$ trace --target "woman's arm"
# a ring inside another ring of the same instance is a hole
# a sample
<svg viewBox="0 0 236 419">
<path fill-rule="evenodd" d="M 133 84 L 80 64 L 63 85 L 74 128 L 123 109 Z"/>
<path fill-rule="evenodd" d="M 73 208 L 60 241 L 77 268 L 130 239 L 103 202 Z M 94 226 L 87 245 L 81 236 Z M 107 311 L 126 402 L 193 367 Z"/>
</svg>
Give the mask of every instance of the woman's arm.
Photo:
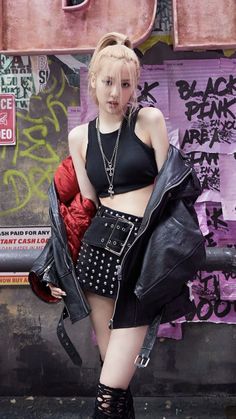
<svg viewBox="0 0 236 419">
<path fill-rule="evenodd" d="M 95 203 L 96 207 L 98 207 L 99 201 L 96 192 L 87 175 L 85 167 L 85 163 L 88 138 L 88 124 L 83 124 L 85 125 L 78 126 L 71 130 L 68 138 L 70 155 L 71 155 L 77 178 L 81 193 L 83 197 L 90 199 Z"/>
</svg>

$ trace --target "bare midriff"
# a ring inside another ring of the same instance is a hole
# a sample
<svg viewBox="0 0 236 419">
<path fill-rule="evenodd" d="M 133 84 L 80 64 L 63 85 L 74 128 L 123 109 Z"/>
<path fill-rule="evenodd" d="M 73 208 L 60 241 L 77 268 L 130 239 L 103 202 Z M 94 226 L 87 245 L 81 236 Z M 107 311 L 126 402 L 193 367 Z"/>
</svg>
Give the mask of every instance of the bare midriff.
<svg viewBox="0 0 236 419">
<path fill-rule="evenodd" d="M 124 193 L 120 194 L 116 194 L 112 197 L 106 197 L 100 198 L 101 204 L 115 210 L 123 212 L 137 216 L 142 217 L 145 211 L 148 202 L 150 197 L 153 190 L 153 184 L 140 189 L 131 191 Z"/>
</svg>

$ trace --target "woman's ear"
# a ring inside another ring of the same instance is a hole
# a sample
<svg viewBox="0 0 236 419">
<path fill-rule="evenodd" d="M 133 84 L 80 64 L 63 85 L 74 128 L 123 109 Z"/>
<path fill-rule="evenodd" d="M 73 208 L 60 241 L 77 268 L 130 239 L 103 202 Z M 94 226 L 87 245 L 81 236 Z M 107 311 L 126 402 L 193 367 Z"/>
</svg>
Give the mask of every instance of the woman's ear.
<svg viewBox="0 0 236 419">
<path fill-rule="evenodd" d="M 91 78 L 91 86 L 94 90 L 96 86 L 96 78 L 94 73 L 92 73 Z"/>
</svg>

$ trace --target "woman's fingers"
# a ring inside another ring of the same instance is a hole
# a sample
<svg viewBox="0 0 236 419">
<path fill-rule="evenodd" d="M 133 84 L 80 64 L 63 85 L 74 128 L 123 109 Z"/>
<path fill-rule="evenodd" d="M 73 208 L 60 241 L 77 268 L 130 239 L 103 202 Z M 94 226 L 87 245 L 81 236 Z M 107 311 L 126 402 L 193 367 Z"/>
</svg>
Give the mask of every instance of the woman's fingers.
<svg viewBox="0 0 236 419">
<path fill-rule="evenodd" d="M 48 285 L 51 291 L 51 294 L 53 297 L 61 299 L 63 297 L 61 296 L 66 296 L 66 293 L 61 289 L 49 283 L 49 285 Z"/>
</svg>

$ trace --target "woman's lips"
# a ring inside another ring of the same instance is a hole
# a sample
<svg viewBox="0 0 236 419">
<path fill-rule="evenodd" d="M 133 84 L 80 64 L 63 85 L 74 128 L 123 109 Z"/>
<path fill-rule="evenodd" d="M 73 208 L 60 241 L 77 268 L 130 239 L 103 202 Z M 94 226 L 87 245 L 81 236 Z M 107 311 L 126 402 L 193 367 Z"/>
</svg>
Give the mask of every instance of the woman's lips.
<svg viewBox="0 0 236 419">
<path fill-rule="evenodd" d="M 118 102 L 114 101 L 109 101 L 108 103 L 112 106 L 117 106 L 118 104 Z"/>
</svg>

